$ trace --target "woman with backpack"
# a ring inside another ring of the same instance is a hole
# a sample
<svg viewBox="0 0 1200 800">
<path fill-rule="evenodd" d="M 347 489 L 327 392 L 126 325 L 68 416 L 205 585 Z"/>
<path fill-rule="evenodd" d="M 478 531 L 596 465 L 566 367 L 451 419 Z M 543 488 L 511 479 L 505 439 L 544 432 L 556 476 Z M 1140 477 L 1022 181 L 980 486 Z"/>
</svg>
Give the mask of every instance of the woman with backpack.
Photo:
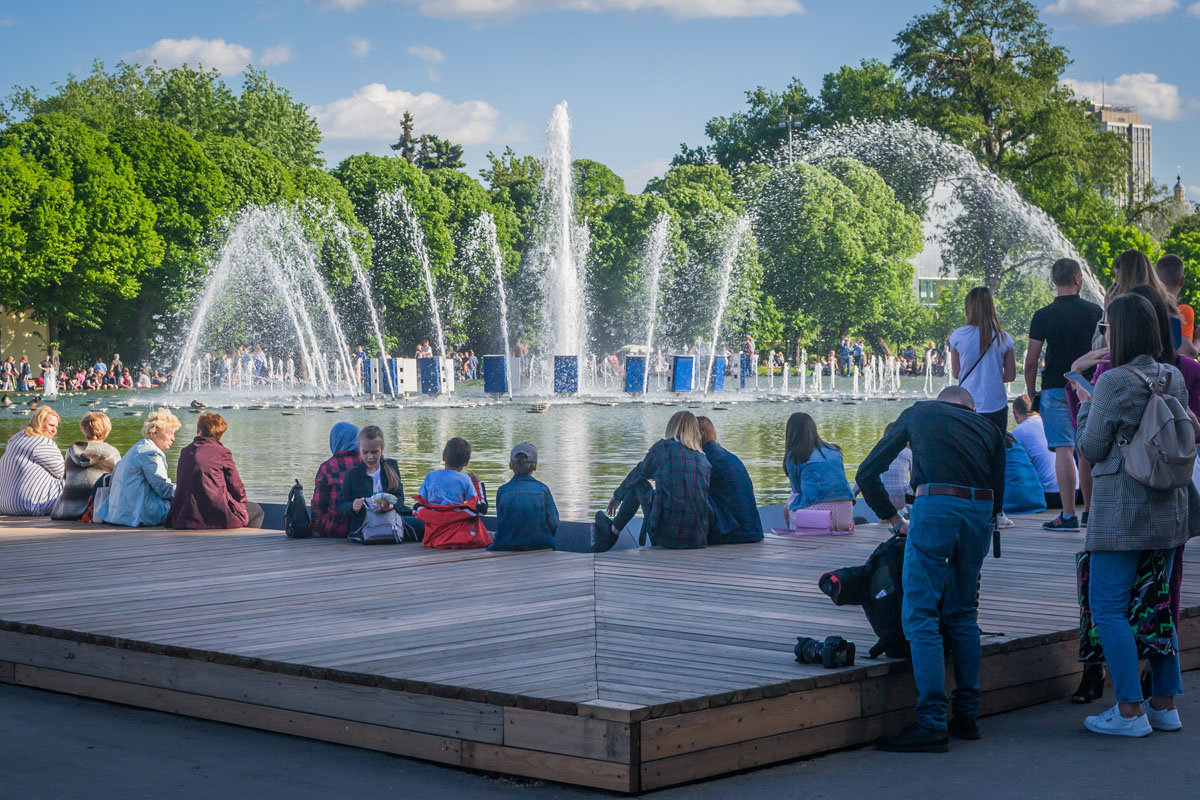
<svg viewBox="0 0 1200 800">
<path fill-rule="evenodd" d="M 1012 337 L 1001 328 L 990 289 L 981 286 L 973 289 L 966 295 L 965 304 L 966 324 L 952 332 L 949 339 L 952 375 L 971 394 L 977 412 L 991 420 L 1003 431 L 1008 431 L 1008 402 L 1006 385 L 1016 378 L 1016 365 Z"/>
<path fill-rule="evenodd" d="M 1183 376 L 1175 366 L 1156 361 L 1164 352 L 1158 317 L 1150 300 L 1131 292 L 1114 298 L 1107 307 L 1107 331 L 1111 368 L 1098 377 L 1092 394 L 1084 385 L 1072 384 L 1080 401 L 1076 436 L 1078 453 L 1093 465 L 1092 513 L 1085 546 L 1090 554 L 1089 603 L 1115 689 L 1117 703 L 1105 712 L 1085 719 L 1087 729 L 1102 734 L 1141 737 L 1156 730 L 1178 730 L 1181 726 L 1174 699 L 1182 690 L 1178 653 L 1150 655 L 1153 696 L 1144 703 L 1138 673 L 1138 650 L 1128 617 L 1132 591 L 1138 579 L 1138 564 L 1144 550 L 1162 550 L 1166 564 L 1173 565 L 1176 551 L 1200 530 L 1200 498 L 1188 475 L 1173 484 L 1178 488 L 1152 488 L 1138 465 L 1147 455 L 1136 450 L 1144 446 L 1137 435 L 1148 405 L 1156 401 L 1148 382 L 1170 379 L 1166 397 L 1178 402 L 1181 412 L 1187 408 L 1188 395 Z M 1188 431 L 1194 443 L 1196 429 Z"/>
</svg>

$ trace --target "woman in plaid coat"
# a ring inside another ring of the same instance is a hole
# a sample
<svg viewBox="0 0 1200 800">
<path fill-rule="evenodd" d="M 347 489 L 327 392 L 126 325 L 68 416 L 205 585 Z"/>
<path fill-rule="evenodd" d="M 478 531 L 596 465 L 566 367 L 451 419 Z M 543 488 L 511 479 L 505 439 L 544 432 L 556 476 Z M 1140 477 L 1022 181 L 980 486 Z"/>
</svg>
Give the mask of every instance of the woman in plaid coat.
<svg viewBox="0 0 1200 800">
<path fill-rule="evenodd" d="M 642 544 L 648 538 L 653 545 L 669 548 L 702 548 L 707 546 L 707 536 L 713 522 L 714 512 L 709 499 L 711 467 L 702 450 L 702 441 L 697 417 L 688 411 L 679 411 L 669 420 L 664 437 L 652 446 L 643 461 L 633 468 L 614 493 L 607 512 L 596 512 L 594 551 L 605 552 L 615 544 L 621 531 L 632 519 L 640 507 L 643 511 Z M 615 512 L 615 519 L 609 518 Z"/>
<path fill-rule="evenodd" d="M 330 433 L 330 443 L 331 457 L 321 464 L 316 475 L 312 505 L 312 525 L 314 534 L 321 537 L 346 538 L 351 530 L 352 516 L 339 514 L 336 507 L 345 476 L 360 462 L 357 439 L 359 429 L 352 423 L 341 421 L 333 426 Z"/>
<path fill-rule="evenodd" d="M 1114 298 L 1107 310 L 1111 369 L 1099 376 L 1092 397 L 1080 386 L 1074 387 L 1080 400 L 1076 438 L 1079 455 L 1091 463 L 1094 485 L 1086 548 L 1091 554 L 1090 605 L 1115 689 L 1117 704 L 1103 713 L 1086 719 L 1085 726 L 1095 733 L 1140 737 L 1156 730 L 1178 730 L 1181 726 L 1173 697 L 1182 693 L 1178 654 L 1150 657 L 1153 697 L 1144 704 L 1139 680 L 1137 648 L 1127 615 L 1140 555 L 1143 550 L 1165 550 L 1168 564 L 1174 561 L 1175 550 L 1200 531 L 1200 497 L 1192 484 L 1180 489 L 1156 490 L 1127 475 L 1119 443 L 1129 440 L 1137 430 L 1151 390 L 1133 369 L 1153 380 L 1165 375 L 1170 377 L 1170 392 L 1186 409 L 1188 399 L 1183 377 L 1176 367 L 1155 361 L 1163 349 L 1157 316 L 1151 304 L 1144 297 L 1131 293 Z"/>
</svg>

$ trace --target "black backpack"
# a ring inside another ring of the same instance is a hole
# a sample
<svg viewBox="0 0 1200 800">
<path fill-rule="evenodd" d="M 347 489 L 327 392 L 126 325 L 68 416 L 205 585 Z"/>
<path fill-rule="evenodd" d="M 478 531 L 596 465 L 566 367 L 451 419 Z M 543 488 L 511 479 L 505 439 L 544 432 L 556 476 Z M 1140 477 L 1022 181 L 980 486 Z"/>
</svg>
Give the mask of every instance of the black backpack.
<svg viewBox="0 0 1200 800">
<path fill-rule="evenodd" d="M 902 578 L 906 537 L 896 535 L 879 545 L 862 566 L 842 568 L 822 575 L 819 581 L 819 588 L 831 598 L 836 605 L 861 605 L 872 628 L 880 640 L 870 649 L 869 656 L 874 658 L 883 653 L 892 658 L 909 658 L 910 648 L 903 631 L 901 614 L 903 593 Z"/>
<path fill-rule="evenodd" d="M 289 494 L 284 515 L 284 528 L 287 538 L 309 538 L 312 534 L 312 529 L 310 517 L 305 501 L 301 484 L 297 479 Z"/>
</svg>

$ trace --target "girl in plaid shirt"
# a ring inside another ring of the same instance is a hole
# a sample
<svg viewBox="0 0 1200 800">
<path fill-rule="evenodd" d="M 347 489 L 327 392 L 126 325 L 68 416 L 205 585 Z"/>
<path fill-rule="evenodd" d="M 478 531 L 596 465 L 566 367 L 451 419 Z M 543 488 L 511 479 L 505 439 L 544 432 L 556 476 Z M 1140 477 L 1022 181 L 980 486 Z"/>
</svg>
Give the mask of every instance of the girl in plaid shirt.
<svg viewBox="0 0 1200 800">
<path fill-rule="evenodd" d="M 337 514 L 336 506 L 345 475 L 360 462 L 357 440 L 359 428 L 351 423 L 342 421 L 333 426 L 330 433 L 330 449 L 333 456 L 321 464 L 316 475 L 312 505 L 313 533 L 318 536 L 334 538 L 346 538 L 350 532 L 353 516 Z"/>
</svg>

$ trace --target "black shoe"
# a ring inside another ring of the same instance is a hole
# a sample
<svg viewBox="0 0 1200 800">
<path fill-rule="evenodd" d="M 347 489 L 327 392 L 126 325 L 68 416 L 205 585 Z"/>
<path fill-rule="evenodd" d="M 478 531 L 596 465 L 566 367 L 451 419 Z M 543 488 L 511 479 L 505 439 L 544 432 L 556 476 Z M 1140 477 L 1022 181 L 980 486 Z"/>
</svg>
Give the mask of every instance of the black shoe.
<svg viewBox="0 0 1200 800">
<path fill-rule="evenodd" d="M 1105 670 L 1103 664 L 1089 664 L 1085 668 L 1078 688 L 1071 698 L 1071 702 L 1075 704 L 1085 704 L 1093 702 L 1103 696 L 1105 683 Z"/>
<path fill-rule="evenodd" d="M 592 553 L 608 552 L 617 542 L 618 536 L 612 529 L 612 520 L 603 512 L 597 512 L 595 516 Z"/>
<path fill-rule="evenodd" d="M 1088 526 L 1089 515 L 1089 511 L 1083 511 L 1080 515 L 1080 526 L 1084 528 Z"/>
<path fill-rule="evenodd" d="M 981 736 L 975 716 L 955 716 L 950 721 L 948 725 L 948 731 L 950 735 L 956 738 L 964 740 L 979 740 Z"/>
<path fill-rule="evenodd" d="M 893 752 L 934 752 L 943 753 L 949 751 L 949 733 L 945 730 L 932 730 L 913 724 L 899 734 L 889 737 L 882 737 L 876 741 L 875 748 L 882 751 Z"/>
</svg>

